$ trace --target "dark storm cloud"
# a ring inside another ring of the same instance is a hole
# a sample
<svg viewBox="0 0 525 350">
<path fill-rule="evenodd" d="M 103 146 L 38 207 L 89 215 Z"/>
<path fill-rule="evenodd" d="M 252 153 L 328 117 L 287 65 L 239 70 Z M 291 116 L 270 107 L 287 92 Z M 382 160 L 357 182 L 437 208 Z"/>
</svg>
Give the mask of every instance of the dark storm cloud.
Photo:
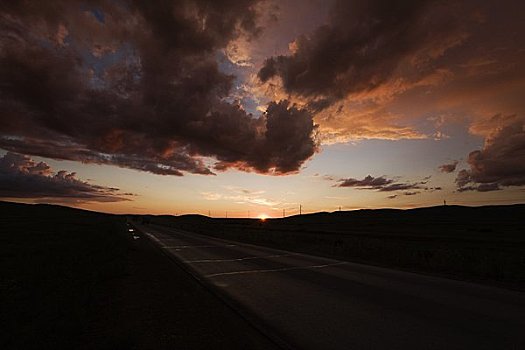
<svg viewBox="0 0 525 350">
<path fill-rule="evenodd" d="M 232 139 L 210 139 L 214 144 L 208 145 L 209 150 L 215 149 L 216 144 L 221 143 L 229 146 L 224 152 L 216 153 L 219 162 L 215 167 L 220 170 L 233 166 L 241 169 L 247 165 L 256 171 L 263 173 L 271 169 L 278 174 L 290 173 L 298 170 L 304 160 L 312 156 L 317 148 L 317 144 L 312 137 L 316 132 L 316 128 L 308 111 L 291 106 L 288 101 L 282 101 L 278 103 L 274 102 L 270 103 L 264 115 L 265 125 L 261 125 L 261 120 L 255 120 L 249 117 L 230 118 L 236 114 L 232 111 L 217 116 L 220 120 L 214 127 L 226 128 L 236 130 L 236 137 Z M 217 138 L 231 137 L 231 133 L 217 133 Z M 233 124 L 245 119 L 247 124 Z M 249 128 L 245 127 L 252 124 L 256 124 Z M 244 113 L 239 109 L 236 113 Z"/>
<path fill-rule="evenodd" d="M 489 136 L 485 142 L 483 149 L 474 151 L 469 154 L 468 159 L 469 169 L 464 169 L 459 172 L 456 179 L 456 183 L 460 192 L 472 190 L 483 192 L 499 190 L 504 187 L 525 185 L 525 118 L 521 118 L 514 116 L 508 118 L 509 124 L 499 129 L 494 135 Z"/>
<path fill-rule="evenodd" d="M 59 171 L 55 173 L 46 163 L 42 162 L 36 163 L 29 157 L 9 152 L 0 158 L 0 197 L 5 198 L 43 198 L 68 199 L 80 202 L 113 202 L 130 200 L 121 196 L 128 196 L 132 194 L 123 194 L 116 188 L 93 185 L 78 179 L 75 173 L 69 173 L 64 170 Z"/>
<path fill-rule="evenodd" d="M 406 191 L 404 195 L 411 195 L 419 193 L 408 190 L 417 190 L 431 191 L 442 190 L 438 187 L 431 187 L 425 186 L 431 177 L 426 177 L 422 181 L 410 183 L 400 183 L 395 180 L 387 178 L 383 176 L 379 177 L 373 177 L 370 174 L 361 180 L 353 178 L 340 179 L 335 187 L 351 187 L 359 189 L 375 190 L 383 192 Z"/>
<path fill-rule="evenodd" d="M 443 164 L 439 166 L 439 170 L 444 173 L 451 173 L 455 171 L 457 166 L 459 162 L 458 161 L 454 161 L 451 163 Z"/>
<path fill-rule="evenodd" d="M 0 126 L 0 148 L 22 153 L 54 158 L 115 165 L 159 174 L 180 175 L 184 173 L 213 174 L 203 157 L 217 158 L 216 169 L 223 170 L 231 167 L 264 173 L 284 174 L 297 171 L 305 160 L 316 152 L 315 129 L 311 114 L 284 101 L 272 103 L 264 115 L 255 118 L 227 100 L 235 78 L 221 71 L 216 60 L 217 51 L 240 34 L 255 38 L 261 30 L 256 23 L 255 1 L 189 1 L 124 1 L 120 2 L 34 1 L 13 2 L 1 8 L 0 65 L 0 112 L 3 120 Z"/>
<path fill-rule="evenodd" d="M 457 26 L 455 22 L 456 16 L 442 16 L 440 11 L 434 11 L 430 16 L 427 12 L 431 3 L 441 9 L 446 7 L 443 2 L 406 0 L 402 1 L 341 1 L 335 3 L 329 23 L 319 28 L 311 35 L 299 37 L 295 42 L 297 49 L 292 55 L 268 58 L 258 74 L 259 78 L 264 82 L 275 76 L 281 77 L 286 92 L 319 99 L 311 104 L 318 109 L 322 109 L 353 92 L 370 91 L 388 80 L 401 62 L 418 54 L 439 41 L 443 42 L 454 33 Z M 433 47 L 439 52 L 442 43 Z"/>
</svg>

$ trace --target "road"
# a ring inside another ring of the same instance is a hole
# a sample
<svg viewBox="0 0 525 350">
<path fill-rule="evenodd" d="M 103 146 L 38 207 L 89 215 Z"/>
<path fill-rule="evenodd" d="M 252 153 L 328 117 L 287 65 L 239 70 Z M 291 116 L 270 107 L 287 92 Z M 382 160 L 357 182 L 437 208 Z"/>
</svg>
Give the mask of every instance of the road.
<svg viewBox="0 0 525 350">
<path fill-rule="evenodd" d="M 301 349 L 525 349 L 525 293 L 436 277 L 306 255 L 235 242 L 216 239 L 201 235 L 155 225 L 136 226 L 164 251 L 184 266 L 193 274 L 248 315 L 255 316 L 266 331 L 289 347 Z"/>
</svg>

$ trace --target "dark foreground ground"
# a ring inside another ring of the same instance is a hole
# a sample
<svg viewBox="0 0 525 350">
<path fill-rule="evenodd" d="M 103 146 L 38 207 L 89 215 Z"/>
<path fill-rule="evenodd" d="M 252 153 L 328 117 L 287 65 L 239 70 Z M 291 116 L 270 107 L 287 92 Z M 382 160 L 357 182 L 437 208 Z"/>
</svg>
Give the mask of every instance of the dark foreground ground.
<svg viewBox="0 0 525 350">
<path fill-rule="evenodd" d="M 124 217 L 107 215 L 54 206 L 38 205 L 34 206 L 0 202 L 0 349 L 271 349 L 275 346 L 183 271 L 172 263 L 144 238 L 134 240 L 127 230 Z"/>
<path fill-rule="evenodd" d="M 498 285 L 521 290 L 525 289 L 525 205 L 475 207 L 445 206 L 404 210 L 384 209 L 312 214 L 264 221 L 253 219 L 223 219 L 194 215 L 178 216 L 157 216 L 135 217 L 137 221 L 162 225 L 222 238 L 345 260 L 435 274 L 454 278 Z"/>
</svg>

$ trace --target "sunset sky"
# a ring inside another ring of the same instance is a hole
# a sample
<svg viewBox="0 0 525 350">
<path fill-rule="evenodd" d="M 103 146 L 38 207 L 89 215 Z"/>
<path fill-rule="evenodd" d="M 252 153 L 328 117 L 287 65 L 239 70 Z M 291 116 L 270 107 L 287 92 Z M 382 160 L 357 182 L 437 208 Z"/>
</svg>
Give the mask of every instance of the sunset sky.
<svg viewBox="0 0 525 350">
<path fill-rule="evenodd" d="M 127 0 L 89 0 L 3 1 L 0 8 L 0 199 L 31 203 L 55 203 L 114 213 L 198 213 L 220 217 L 257 217 L 263 214 L 275 217 L 297 213 L 301 204 L 304 212 L 390 207 L 403 208 L 448 204 L 475 205 L 525 203 L 525 1 L 438 1 L 196 0 L 171 1 Z"/>
</svg>

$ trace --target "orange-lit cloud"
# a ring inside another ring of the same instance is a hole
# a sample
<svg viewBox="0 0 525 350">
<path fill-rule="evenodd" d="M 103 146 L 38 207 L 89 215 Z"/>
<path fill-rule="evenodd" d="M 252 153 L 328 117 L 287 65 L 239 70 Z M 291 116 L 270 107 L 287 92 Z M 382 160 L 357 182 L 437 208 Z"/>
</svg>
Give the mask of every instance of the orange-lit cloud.
<svg viewBox="0 0 525 350">
<path fill-rule="evenodd" d="M 456 181 L 459 191 L 474 190 L 484 192 L 489 191 L 498 190 L 504 187 L 525 185 L 525 118 L 516 118 L 515 116 L 505 117 L 506 123 L 498 123 L 498 127 L 489 134 L 482 149 L 473 151 L 469 155 L 467 161 L 470 168 L 461 170 L 458 174 Z M 504 118 L 500 116 L 495 116 L 492 121 Z"/>
</svg>

